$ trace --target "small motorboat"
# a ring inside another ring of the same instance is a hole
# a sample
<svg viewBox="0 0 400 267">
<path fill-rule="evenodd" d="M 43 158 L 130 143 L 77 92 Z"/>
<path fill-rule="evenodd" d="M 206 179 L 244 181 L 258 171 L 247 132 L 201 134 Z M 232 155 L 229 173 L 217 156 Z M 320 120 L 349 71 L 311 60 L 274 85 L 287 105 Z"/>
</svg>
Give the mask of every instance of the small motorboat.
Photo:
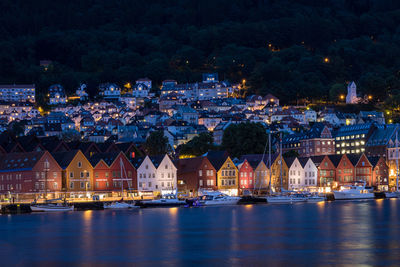
<svg viewBox="0 0 400 267">
<path fill-rule="evenodd" d="M 305 202 L 307 201 L 307 197 L 301 194 L 278 194 L 276 195 L 271 195 L 266 197 L 268 203 L 273 204 L 289 204 L 301 202 Z"/>
<path fill-rule="evenodd" d="M 385 198 L 400 198 L 400 191 L 394 191 L 392 192 L 385 192 Z"/>
<path fill-rule="evenodd" d="M 55 212 L 68 211 L 72 211 L 74 210 L 74 206 L 73 205 L 71 206 L 64 204 L 59 203 L 55 204 L 49 204 L 35 205 L 31 205 L 31 210 L 34 212 Z"/>
<path fill-rule="evenodd" d="M 321 196 L 317 194 L 309 194 L 311 195 L 306 195 L 307 200 L 305 201 L 312 203 L 322 202 L 326 200 L 327 199 L 323 196 Z"/>
<path fill-rule="evenodd" d="M 158 199 L 142 201 L 141 204 L 144 207 L 168 207 L 181 206 L 186 204 L 186 202 L 187 201 L 178 199 L 178 197 L 174 194 L 164 194 Z"/>
<path fill-rule="evenodd" d="M 200 204 L 205 206 L 209 206 L 228 205 L 235 205 L 239 203 L 240 197 L 235 197 L 224 194 L 218 191 L 212 191 L 214 192 L 209 192 L 202 196 L 199 200 Z"/>
<path fill-rule="evenodd" d="M 134 205 L 136 204 L 132 204 L 124 202 L 111 202 L 113 203 L 106 204 L 104 205 L 104 209 L 134 209 L 139 208 L 141 207 Z"/>
</svg>

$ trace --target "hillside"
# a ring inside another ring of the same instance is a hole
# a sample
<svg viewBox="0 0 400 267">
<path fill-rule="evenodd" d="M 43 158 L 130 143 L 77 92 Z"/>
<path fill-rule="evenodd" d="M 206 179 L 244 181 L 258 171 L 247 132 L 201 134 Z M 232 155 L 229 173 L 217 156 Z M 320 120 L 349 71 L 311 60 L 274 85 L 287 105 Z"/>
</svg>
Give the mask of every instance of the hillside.
<svg viewBox="0 0 400 267">
<path fill-rule="evenodd" d="M 201 79 L 201 72 L 218 72 L 220 77 L 235 82 L 245 79 L 250 92 L 263 94 L 270 92 L 277 95 L 286 103 L 303 98 L 310 100 L 322 99 L 335 101 L 345 88 L 346 81 L 355 80 L 363 94 L 372 94 L 375 99 L 386 100 L 395 104 L 400 104 L 400 2 L 391 0 L 234 0 L 156 0 L 152 1 L 110 0 L 53 1 L 49 0 L 26 1 L 20 0 L 2 0 L 0 4 L 0 83 L 36 83 L 39 94 L 43 94 L 50 84 L 61 82 L 70 93 L 81 82 L 87 82 L 92 96 L 99 82 L 111 81 L 123 84 L 141 77 L 150 77 L 158 86 L 163 79 L 173 78 L 181 82 L 192 82 Z M 39 60 L 53 60 L 53 66 L 45 72 L 39 65 Z"/>
</svg>

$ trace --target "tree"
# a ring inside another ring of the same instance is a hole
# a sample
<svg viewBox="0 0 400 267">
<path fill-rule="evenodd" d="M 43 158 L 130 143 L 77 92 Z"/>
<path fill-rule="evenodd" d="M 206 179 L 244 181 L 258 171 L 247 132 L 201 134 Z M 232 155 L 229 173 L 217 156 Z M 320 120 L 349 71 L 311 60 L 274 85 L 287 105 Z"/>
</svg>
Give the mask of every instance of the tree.
<svg viewBox="0 0 400 267">
<path fill-rule="evenodd" d="M 288 151 L 282 154 L 283 157 L 298 157 L 299 155 L 299 153 L 298 152 L 294 150 L 289 150 L 291 151 Z"/>
<path fill-rule="evenodd" d="M 330 100 L 335 102 L 339 100 L 342 100 L 343 102 L 345 95 L 346 97 L 346 88 L 344 84 L 342 83 L 337 83 L 333 85 L 332 85 L 329 91 L 329 96 Z"/>
<path fill-rule="evenodd" d="M 155 131 L 151 133 L 147 139 L 144 145 L 145 152 L 149 155 L 160 155 L 165 154 L 170 151 L 170 147 L 168 143 L 168 138 L 164 136 L 164 135 L 163 131 Z"/>
<path fill-rule="evenodd" d="M 205 132 L 207 133 L 202 133 L 195 137 L 187 143 L 181 146 L 179 154 L 182 155 L 188 155 L 199 156 L 215 148 L 213 137 L 211 133 Z"/>
<path fill-rule="evenodd" d="M 81 140 L 81 135 L 79 131 L 72 129 L 74 130 L 70 130 L 64 131 L 62 133 L 62 137 L 61 137 L 63 141 L 68 142 L 77 141 Z"/>
<path fill-rule="evenodd" d="M 264 151 L 268 142 L 268 137 L 265 129 L 263 125 L 259 123 L 242 123 L 238 124 L 232 124 L 228 126 L 224 132 L 222 142 L 222 148 L 228 151 L 232 157 L 237 157 L 244 154 L 259 154 L 264 153 Z"/>
</svg>

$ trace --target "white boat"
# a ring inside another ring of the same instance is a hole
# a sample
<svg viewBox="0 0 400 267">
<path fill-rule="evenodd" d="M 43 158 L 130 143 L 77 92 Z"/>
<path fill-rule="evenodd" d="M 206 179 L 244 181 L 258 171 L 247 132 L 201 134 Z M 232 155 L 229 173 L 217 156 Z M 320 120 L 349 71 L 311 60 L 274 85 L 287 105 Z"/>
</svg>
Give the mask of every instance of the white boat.
<svg viewBox="0 0 400 267">
<path fill-rule="evenodd" d="M 400 191 L 395 191 L 391 192 L 385 192 L 385 197 L 388 198 L 400 198 Z"/>
<path fill-rule="evenodd" d="M 325 201 L 326 200 L 325 197 L 318 195 L 309 195 L 308 197 L 307 195 L 307 200 L 305 201 L 313 203 Z"/>
<path fill-rule="evenodd" d="M 375 198 L 375 197 L 374 193 L 369 191 L 366 187 L 366 183 L 364 181 L 362 182 L 356 182 L 352 185 L 341 186 L 341 189 L 338 191 L 333 191 L 334 196 L 335 200 L 342 200 L 363 199 L 371 199 Z"/>
<path fill-rule="evenodd" d="M 235 197 L 227 195 L 217 191 L 213 191 L 215 192 L 208 192 L 204 195 L 201 197 L 199 201 L 200 205 L 208 206 L 227 205 L 233 205 L 237 204 L 240 199 L 240 197 Z"/>
<path fill-rule="evenodd" d="M 136 205 L 124 202 L 115 202 L 108 204 L 104 205 L 104 209 L 122 209 L 141 208 L 138 206 L 134 206 Z"/>
<path fill-rule="evenodd" d="M 174 194 L 165 194 L 160 197 L 162 198 L 152 200 L 144 201 L 143 200 L 141 204 L 146 207 L 161 207 L 166 206 L 164 207 L 173 206 L 178 206 L 185 205 L 187 201 L 178 199 L 178 197 Z"/>
<path fill-rule="evenodd" d="M 60 204 L 49 204 L 37 205 L 33 205 L 31 206 L 31 210 L 35 212 L 55 212 L 68 211 L 72 211 L 74 210 L 74 206 L 73 205 L 71 206 L 65 205 L 58 203 Z"/>
<path fill-rule="evenodd" d="M 266 197 L 268 203 L 274 204 L 274 203 L 278 204 L 293 203 L 302 202 L 306 202 L 308 198 L 303 195 L 297 194 L 279 194 L 277 195 L 271 195 Z"/>
</svg>

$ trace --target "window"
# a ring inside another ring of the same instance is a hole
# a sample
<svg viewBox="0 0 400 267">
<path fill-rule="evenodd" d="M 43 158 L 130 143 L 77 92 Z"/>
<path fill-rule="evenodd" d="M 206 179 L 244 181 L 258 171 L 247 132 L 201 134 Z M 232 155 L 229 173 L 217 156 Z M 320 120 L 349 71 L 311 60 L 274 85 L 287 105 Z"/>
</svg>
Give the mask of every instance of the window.
<svg viewBox="0 0 400 267">
<path fill-rule="evenodd" d="M 82 167 L 82 164 L 79 160 L 77 164 L 79 169 L 80 168 Z"/>
<path fill-rule="evenodd" d="M 90 172 L 86 172 L 86 177 L 89 178 L 90 176 Z"/>
<path fill-rule="evenodd" d="M 80 178 L 84 178 L 84 172 L 80 172 Z"/>
<path fill-rule="evenodd" d="M 58 189 L 58 183 L 56 182 L 54 182 L 53 187 L 55 190 Z"/>
<path fill-rule="evenodd" d="M 202 176 L 202 170 L 199 170 L 199 176 Z"/>
<path fill-rule="evenodd" d="M 80 182 L 80 188 L 83 189 L 85 188 L 85 183 L 84 182 Z"/>
<path fill-rule="evenodd" d="M 107 171 L 105 174 L 106 179 L 107 178 L 109 177 L 109 173 Z"/>
<path fill-rule="evenodd" d="M 95 182 L 95 188 L 99 188 L 99 182 Z"/>
<path fill-rule="evenodd" d="M 108 189 L 109 185 L 109 182 L 107 180 L 106 182 L 106 186 Z"/>
<path fill-rule="evenodd" d="M 95 172 L 95 178 L 96 178 L 100 177 L 98 176 L 98 172 Z"/>
<path fill-rule="evenodd" d="M 70 178 L 73 178 L 74 176 L 73 172 L 70 172 Z"/>
<path fill-rule="evenodd" d="M 203 180 L 199 180 L 199 185 L 202 186 L 203 186 Z"/>
<path fill-rule="evenodd" d="M 70 189 L 73 189 L 74 187 L 74 182 L 70 182 Z"/>
<path fill-rule="evenodd" d="M 165 169 L 168 169 L 168 165 L 165 165 Z"/>
</svg>

